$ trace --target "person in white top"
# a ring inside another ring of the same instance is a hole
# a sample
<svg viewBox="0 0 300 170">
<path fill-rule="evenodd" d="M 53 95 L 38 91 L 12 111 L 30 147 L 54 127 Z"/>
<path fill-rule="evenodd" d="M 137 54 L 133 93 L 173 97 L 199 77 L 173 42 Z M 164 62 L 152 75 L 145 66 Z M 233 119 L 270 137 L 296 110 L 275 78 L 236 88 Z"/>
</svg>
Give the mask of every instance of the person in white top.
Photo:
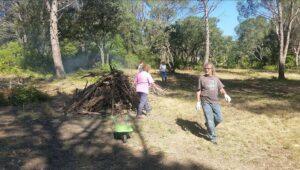
<svg viewBox="0 0 300 170">
<path fill-rule="evenodd" d="M 167 79 L 167 71 L 166 73 L 167 70 L 166 65 L 164 61 L 162 61 L 159 68 L 161 77 L 162 78 L 162 82 L 165 81 L 166 83 Z"/>
<path fill-rule="evenodd" d="M 137 70 L 138 70 L 138 73 L 143 71 L 144 62 L 145 61 L 141 60 Z"/>
</svg>

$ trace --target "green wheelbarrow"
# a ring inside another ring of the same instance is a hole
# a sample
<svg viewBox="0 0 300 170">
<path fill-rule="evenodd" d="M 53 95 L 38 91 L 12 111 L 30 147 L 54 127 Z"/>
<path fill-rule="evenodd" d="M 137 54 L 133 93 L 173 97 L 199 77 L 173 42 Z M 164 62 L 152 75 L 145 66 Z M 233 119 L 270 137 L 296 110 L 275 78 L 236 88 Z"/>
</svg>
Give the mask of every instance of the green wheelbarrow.
<svg viewBox="0 0 300 170">
<path fill-rule="evenodd" d="M 130 137 L 129 135 L 132 131 L 133 133 L 133 128 L 131 124 L 129 123 L 128 122 L 128 117 L 126 117 L 124 121 L 124 118 L 120 118 L 123 120 L 121 121 L 116 121 L 116 120 L 114 117 L 113 134 L 115 139 L 120 139 L 124 142 L 122 143 L 126 143 L 128 138 Z M 120 119 L 119 117 L 118 119 Z"/>
</svg>

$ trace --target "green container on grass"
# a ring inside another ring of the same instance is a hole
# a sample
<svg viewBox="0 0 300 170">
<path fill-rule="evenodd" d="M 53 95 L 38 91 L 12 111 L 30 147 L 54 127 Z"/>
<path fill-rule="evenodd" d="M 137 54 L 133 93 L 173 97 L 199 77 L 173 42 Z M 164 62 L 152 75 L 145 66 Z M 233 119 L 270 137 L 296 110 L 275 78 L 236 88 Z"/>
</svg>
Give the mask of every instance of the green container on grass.
<svg viewBox="0 0 300 170">
<path fill-rule="evenodd" d="M 114 121 L 113 130 L 114 134 L 114 138 L 117 139 L 122 139 L 125 144 L 130 136 L 129 135 L 129 133 L 133 132 L 133 128 L 131 124 L 129 123 L 129 119 L 127 115 L 126 116 L 118 115 L 119 116 L 114 116 L 112 117 Z"/>
</svg>

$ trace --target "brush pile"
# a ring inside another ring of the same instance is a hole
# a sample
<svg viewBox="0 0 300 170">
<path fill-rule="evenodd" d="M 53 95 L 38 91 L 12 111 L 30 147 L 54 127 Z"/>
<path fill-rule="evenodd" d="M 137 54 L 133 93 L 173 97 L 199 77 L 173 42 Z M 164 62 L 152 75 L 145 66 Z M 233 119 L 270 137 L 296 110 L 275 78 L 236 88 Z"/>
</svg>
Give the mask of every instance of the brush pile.
<svg viewBox="0 0 300 170">
<path fill-rule="evenodd" d="M 129 80 L 128 76 L 125 76 L 122 71 L 112 69 L 110 73 L 104 75 L 95 83 L 85 87 L 83 90 L 76 90 L 72 99 L 68 105 L 64 108 L 65 112 L 70 113 L 93 114 L 118 114 L 125 113 L 131 109 L 133 109 L 139 104 L 139 99 L 136 93 L 134 88 Z"/>
</svg>

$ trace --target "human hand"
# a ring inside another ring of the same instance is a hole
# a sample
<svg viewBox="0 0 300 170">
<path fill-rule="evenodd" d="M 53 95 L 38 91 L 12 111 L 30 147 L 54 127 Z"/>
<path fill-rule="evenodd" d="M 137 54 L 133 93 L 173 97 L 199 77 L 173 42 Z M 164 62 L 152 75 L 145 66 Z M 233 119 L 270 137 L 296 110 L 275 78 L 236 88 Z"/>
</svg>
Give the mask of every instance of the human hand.
<svg viewBox="0 0 300 170">
<path fill-rule="evenodd" d="M 231 102 L 231 97 L 229 95 L 225 94 L 224 97 L 225 97 L 225 101 L 229 103 Z"/>
<path fill-rule="evenodd" d="M 201 107 L 201 102 L 199 100 L 196 104 L 196 110 L 200 110 L 202 106 Z"/>
</svg>

